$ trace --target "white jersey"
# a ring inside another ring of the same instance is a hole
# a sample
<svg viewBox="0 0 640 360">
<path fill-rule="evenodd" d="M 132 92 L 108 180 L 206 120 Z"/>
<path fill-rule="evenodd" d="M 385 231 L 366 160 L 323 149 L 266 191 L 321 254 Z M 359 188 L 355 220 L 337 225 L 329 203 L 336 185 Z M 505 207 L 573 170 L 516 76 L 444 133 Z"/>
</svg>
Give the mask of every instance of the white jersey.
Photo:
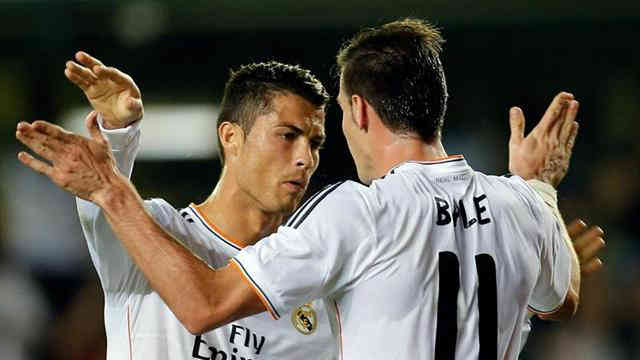
<svg viewBox="0 0 640 360">
<path fill-rule="evenodd" d="M 473 171 L 460 155 L 442 161 L 404 163 L 368 186 L 349 181 L 328 187 L 307 201 L 278 232 L 239 253 L 233 260 L 269 305 L 268 310 L 276 316 L 282 316 L 300 302 L 323 297 L 332 305 L 332 324 L 340 335 L 339 351 L 344 359 L 517 359 L 528 305 L 539 312 L 551 311 L 564 302 L 570 279 L 570 254 L 562 235 L 562 229 L 542 200 L 522 179 L 489 176 Z"/>
<path fill-rule="evenodd" d="M 187 331 L 149 284 L 142 273 L 133 262 L 111 230 L 99 207 L 89 202 L 78 199 L 78 211 L 87 241 L 91 257 L 101 281 L 105 296 L 105 308 L 104 313 L 107 341 L 107 360 L 155 359 L 159 360 L 194 359 L 229 360 L 284 359 L 336 359 L 337 347 L 328 320 L 326 308 L 321 300 L 295 307 L 280 321 L 273 321 L 266 312 L 234 322 L 199 336 L 194 336 Z M 156 199 L 144 202 L 147 209 L 158 224 L 213 268 L 225 266 L 243 247 L 224 235 L 192 206 L 178 211 L 163 200 Z M 121 172 L 130 176 L 135 156 L 139 147 L 139 134 L 138 125 L 129 128 L 103 132 L 109 139 Z"/>
</svg>

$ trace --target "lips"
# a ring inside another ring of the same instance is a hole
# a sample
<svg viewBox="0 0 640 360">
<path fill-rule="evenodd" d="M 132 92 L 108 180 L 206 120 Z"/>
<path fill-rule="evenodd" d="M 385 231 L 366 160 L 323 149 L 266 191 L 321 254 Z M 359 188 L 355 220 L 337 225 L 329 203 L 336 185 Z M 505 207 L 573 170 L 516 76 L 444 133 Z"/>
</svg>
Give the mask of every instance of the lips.
<svg viewBox="0 0 640 360">
<path fill-rule="evenodd" d="M 304 191 L 306 188 L 306 181 L 301 179 L 296 179 L 294 180 L 290 180 L 283 182 L 290 188 L 299 191 Z"/>
</svg>

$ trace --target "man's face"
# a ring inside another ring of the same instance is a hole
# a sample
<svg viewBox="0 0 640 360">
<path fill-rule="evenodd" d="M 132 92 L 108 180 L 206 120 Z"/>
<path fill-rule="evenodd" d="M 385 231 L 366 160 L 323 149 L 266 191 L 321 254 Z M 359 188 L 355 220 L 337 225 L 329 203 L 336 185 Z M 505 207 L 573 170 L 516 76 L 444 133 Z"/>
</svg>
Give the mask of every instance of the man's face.
<svg viewBox="0 0 640 360">
<path fill-rule="evenodd" d="M 241 147 L 236 163 L 238 167 L 235 171 L 240 189 L 254 201 L 261 210 L 270 213 L 290 213 L 296 208 L 303 196 L 311 177 L 319 163 L 319 151 L 325 139 L 324 120 L 325 116 L 324 109 L 320 109 L 298 95 L 287 93 L 275 95 L 271 102 L 272 112 L 257 117 L 252 128 Z"/>
</svg>

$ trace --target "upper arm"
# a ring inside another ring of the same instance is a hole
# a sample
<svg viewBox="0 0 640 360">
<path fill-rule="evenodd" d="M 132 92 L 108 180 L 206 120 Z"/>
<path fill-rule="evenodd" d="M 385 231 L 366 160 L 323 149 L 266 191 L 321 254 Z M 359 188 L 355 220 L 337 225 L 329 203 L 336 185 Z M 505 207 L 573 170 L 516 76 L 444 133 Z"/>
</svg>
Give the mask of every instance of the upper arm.
<svg viewBox="0 0 640 360">
<path fill-rule="evenodd" d="M 574 270 L 574 260 L 572 256 L 572 249 L 568 247 L 566 239 L 566 230 L 561 219 L 557 219 L 551 208 L 540 199 L 537 194 L 533 194 L 532 201 L 532 207 L 535 214 L 539 253 L 540 271 L 530 300 L 529 307 L 531 311 L 544 318 L 564 317 L 567 311 L 577 306 L 577 297 L 571 286 Z"/>
<path fill-rule="evenodd" d="M 76 203 L 80 222 L 87 244 L 90 256 L 103 287 L 106 292 L 122 292 L 132 291 L 136 288 L 147 288 L 148 284 L 144 277 L 114 233 L 101 208 L 91 202 L 76 197 Z M 167 207 L 173 209 L 167 202 L 156 200 L 146 200 L 145 207 L 154 219 L 163 226 L 171 220 L 167 214 Z"/>
<path fill-rule="evenodd" d="M 541 270 L 541 278 L 550 284 L 551 291 L 554 302 L 559 299 L 559 304 L 550 311 L 536 312 L 540 318 L 550 320 L 566 320 L 572 317 L 576 313 L 579 302 L 579 293 L 580 271 L 578 261 L 571 244 L 563 221 L 551 215 L 554 230 L 546 239 L 546 245 Z M 550 208 L 546 208 L 547 213 L 551 212 Z"/>
<path fill-rule="evenodd" d="M 112 292 L 124 290 L 122 287 L 126 284 L 130 286 L 136 283 L 131 281 L 122 281 L 128 277 L 135 276 L 137 269 L 128 255 L 120 242 L 116 237 L 106 219 L 100 207 L 88 201 L 76 197 L 77 208 L 80 222 L 87 244 L 90 256 L 105 292 Z"/>
</svg>

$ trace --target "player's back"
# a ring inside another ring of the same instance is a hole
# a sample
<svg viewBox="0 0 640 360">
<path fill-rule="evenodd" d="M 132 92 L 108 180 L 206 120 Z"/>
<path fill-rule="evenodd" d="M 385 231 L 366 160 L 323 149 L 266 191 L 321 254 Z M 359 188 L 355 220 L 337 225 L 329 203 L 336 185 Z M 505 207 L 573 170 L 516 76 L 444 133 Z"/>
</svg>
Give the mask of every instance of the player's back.
<svg viewBox="0 0 640 360">
<path fill-rule="evenodd" d="M 344 359 L 474 359 L 516 359 L 520 348 L 521 330 L 528 304 L 538 311 L 553 311 L 565 298 L 569 280 L 569 254 L 556 221 L 537 194 L 520 178 L 491 177 L 474 172 L 460 155 L 444 161 L 402 164 L 368 186 L 349 181 L 328 187 L 313 196 L 273 235 L 236 255 L 233 260 L 241 268 L 260 296 L 267 300 L 264 305 L 275 317 L 309 298 L 325 298 L 335 314 L 333 324 Z"/>
<path fill-rule="evenodd" d="M 539 277 L 543 239 L 541 228 L 542 206 L 535 193 L 520 179 L 489 176 L 473 171 L 460 156 L 446 161 L 403 164 L 361 191 L 373 217 L 375 240 L 370 249 L 375 255 L 369 258 L 370 265 L 351 290 L 336 294 L 335 306 L 341 320 L 342 348 L 346 359 L 358 358 L 437 359 L 516 359 L 520 348 L 521 326 Z"/>
</svg>

